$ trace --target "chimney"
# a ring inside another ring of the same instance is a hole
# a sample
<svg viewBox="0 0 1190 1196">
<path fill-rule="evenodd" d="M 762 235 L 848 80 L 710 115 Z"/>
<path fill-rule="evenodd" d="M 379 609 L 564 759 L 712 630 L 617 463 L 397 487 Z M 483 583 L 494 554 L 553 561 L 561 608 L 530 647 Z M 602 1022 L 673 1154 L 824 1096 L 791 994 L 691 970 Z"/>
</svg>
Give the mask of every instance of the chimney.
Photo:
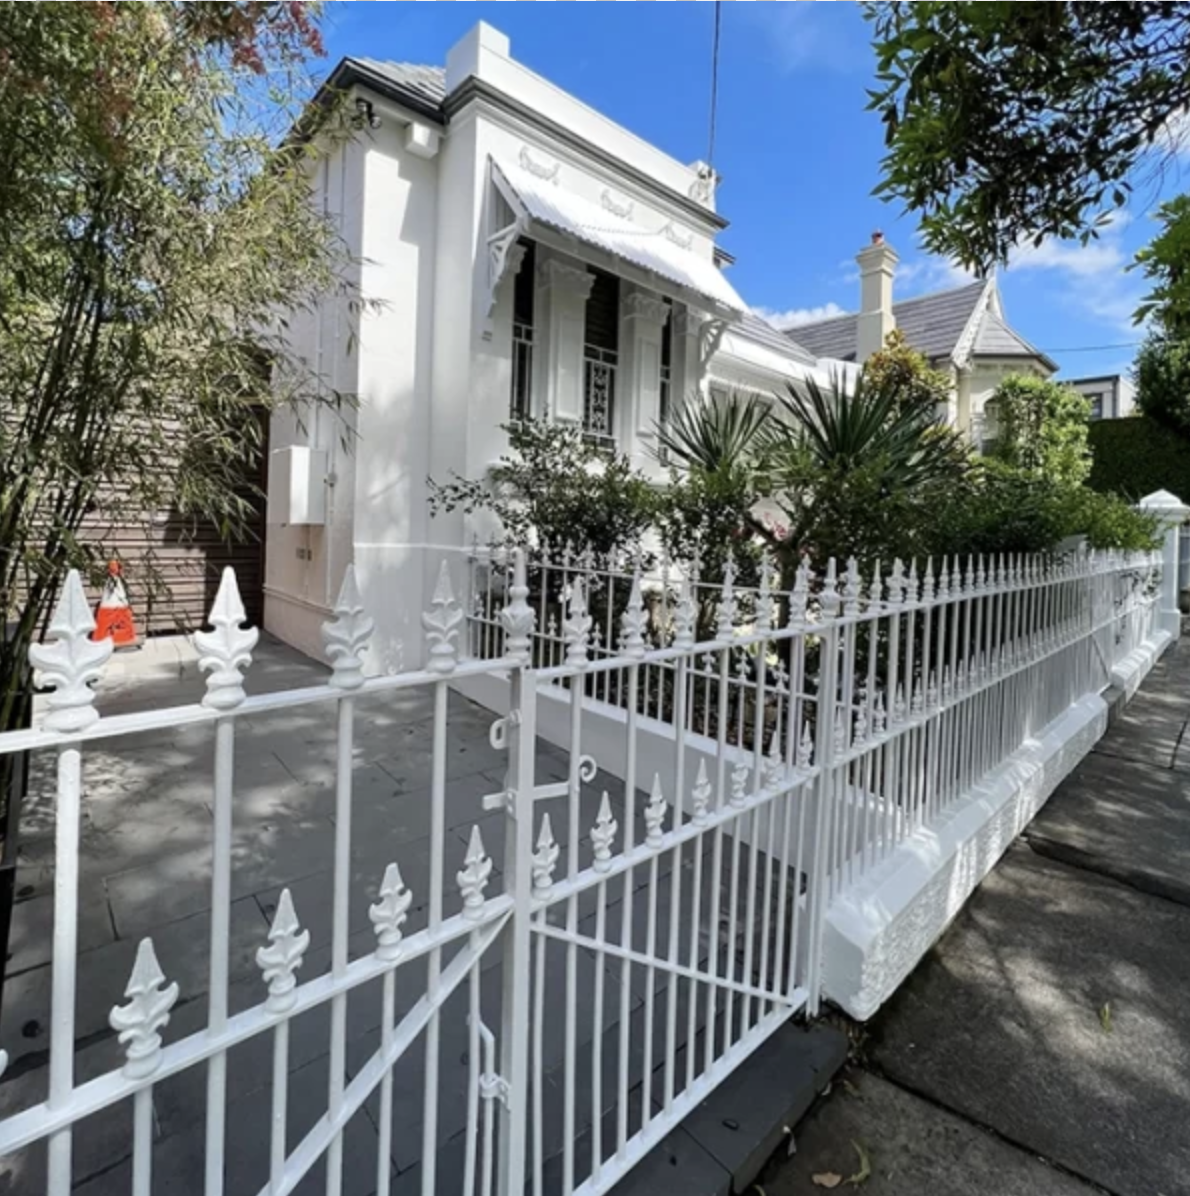
<svg viewBox="0 0 1190 1196">
<path fill-rule="evenodd" d="M 887 336 L 896 326 L 892 308 L 892 296 L 894 269 L 900 258 L 885 240 L 881 231 L 872 234 L 871 242 L 857 256 L 861 280 L 861 308 L 857 322 L 856 360 L 861 364 L 883 347 Z"/>
</svg>

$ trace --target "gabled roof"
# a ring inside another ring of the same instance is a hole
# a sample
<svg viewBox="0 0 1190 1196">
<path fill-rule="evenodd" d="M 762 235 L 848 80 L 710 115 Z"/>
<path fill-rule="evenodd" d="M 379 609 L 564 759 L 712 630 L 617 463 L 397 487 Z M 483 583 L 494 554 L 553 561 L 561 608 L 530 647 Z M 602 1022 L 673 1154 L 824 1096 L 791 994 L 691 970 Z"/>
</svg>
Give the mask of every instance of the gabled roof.
<svg viewBox="0 0 1190 1196">
<path fill-rule="evenodd" d="M 359 64 L 397 88 L 409 91 L 431 104 L 442 105 L 446 96 L 444 67 L 431 65 L 382 61 L 369 58 L 352 58 L 348 60 Z"/>
<path fill-rule="evenodd" d="M 987 285 L 984 280 L 894 303 L 893 312 L 898 327 L 912 346 L 932 360 L 948 357 L 953 353 L 977 306 Z M 787 333 L 801 345 L 818 356 L 854 361 L 857 353 L 857 312 L 797 326 Z"/>
<path fill-rule="evenodd" d="M 972 352 L 976 355 L 998 357 L 1027 356 L 1036 357 L 1048 360 L 1043 354 L 1009 327 L 1000 316 L 989 310 L 984 316 L 974 342 Z"/>
</svg>

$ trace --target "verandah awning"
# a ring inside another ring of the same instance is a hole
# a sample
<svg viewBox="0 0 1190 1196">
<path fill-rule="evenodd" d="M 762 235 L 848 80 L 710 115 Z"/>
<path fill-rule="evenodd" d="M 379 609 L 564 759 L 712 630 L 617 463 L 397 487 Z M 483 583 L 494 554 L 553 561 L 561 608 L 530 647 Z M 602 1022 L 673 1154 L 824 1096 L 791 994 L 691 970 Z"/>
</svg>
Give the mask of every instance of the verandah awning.
<svg viewBox="0 0 1190 1196">
<path fill-rule="evenodd" d="M 713 261 L 675 243 L 663 230 L 649 231 L 517 166 L 492 160 L 491 166 L 494 183 L 517 216 L 566 235 L 608 253 L 671 284 L 700 296 L 728 316 L 744 313 L 746 305 Z"/>
</svg>

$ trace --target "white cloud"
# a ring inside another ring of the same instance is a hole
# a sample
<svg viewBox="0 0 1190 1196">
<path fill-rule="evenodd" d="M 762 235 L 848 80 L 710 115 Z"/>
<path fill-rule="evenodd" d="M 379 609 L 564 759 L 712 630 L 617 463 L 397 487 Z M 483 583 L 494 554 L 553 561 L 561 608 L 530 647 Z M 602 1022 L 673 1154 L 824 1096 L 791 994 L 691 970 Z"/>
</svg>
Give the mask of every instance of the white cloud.
<svg viewBox="0 0 1190 1196">
<path fill-rule="evenodd" d="M 1029 245 L 1017 249 L 1009 257 L 1009 270 L 1054 270 L 1085 280 L 1119 273 L 1126 264 L 1128 259 L 1117 238 L 1109 232 L 1097 240 L 1083 244 L 1051 240 L 1044 241 L 1040 246 Z"/>
<path fill-rule="evenodd" d="M 809 65 L 839 71 L 853 71 L 865 61 L 864 55 L 868 50 L 865 32 L 858 30 L 865 40 L 858 40 L 856 29 L 845 11 L 833 12 L 823 6 L 831 0 L 818 0 L 817 3 L 752 4 L 744 11 L 763 24 L 769 49 L 781 70 L 792 71 Z"/>
<path fill-rule="evenodd" d="M 963 285 L 974 280 L 975 275 L 959 265 L 938 257 L 931 256 L 903 261 L 897 266 L 894 281 L 894 298 L 899 300 L 934 291 Z"/>
<path fill-rule="evenodd" d="M 815 307 L 778 310 L 762 307 L 752 307 L 753 313 L 782 331 L 845 314 L 847 310 L 832 301 Z"/>
</svg>

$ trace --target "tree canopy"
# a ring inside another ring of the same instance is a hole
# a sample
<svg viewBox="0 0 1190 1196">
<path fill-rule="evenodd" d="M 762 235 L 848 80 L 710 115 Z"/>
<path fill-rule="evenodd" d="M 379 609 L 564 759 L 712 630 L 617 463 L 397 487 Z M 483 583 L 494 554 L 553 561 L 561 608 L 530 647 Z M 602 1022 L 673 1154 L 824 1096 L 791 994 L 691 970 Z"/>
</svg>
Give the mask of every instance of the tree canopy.
<svg viewBox="0 0 1190 1196">
<path fill-rule="evenodd" d="M 878 194 L 899 200 L 920 217 L 926 247 L 976 269 L 1005 261 L 1013 245 L 1050 237 L 1091 239 L 1110 210 L 1126 203 L 1135 169 L 1146 155 L 1168 151 L 1171 127 L 1190 107 L 1190 3 L 894 3 L 865 4 L 874 31 L 878 81 L 869 103 L 884 119 L 887 150 Z"/>
<path fill-rule="evenodd" d="M 28 645 L 48 615 L 66 568 L 102 561 L 106 526 L 144 521 L 164 510 L 181 524 L 201 521 L 231 533 L 247 512 L 235 482 L 261 447 L 260 411 L 282 403 L 334 403 L 339 399 L 297 354 L 288 334 L 287 317 L 329 293 L 351 291 L 349 261 L 331 222 L 309 202 L 309 177 L 319 150 L 313 138 L 296 145 L 283 137 L 311 94 L 304 66 L 319 49 L 316 6 L 296 3 L 0 3 L 0 357 L 0 606 L 17 627 L 0 645 L 0 729 L 20 722 L 27 694 L 20 681 Z"/>
</svg>

